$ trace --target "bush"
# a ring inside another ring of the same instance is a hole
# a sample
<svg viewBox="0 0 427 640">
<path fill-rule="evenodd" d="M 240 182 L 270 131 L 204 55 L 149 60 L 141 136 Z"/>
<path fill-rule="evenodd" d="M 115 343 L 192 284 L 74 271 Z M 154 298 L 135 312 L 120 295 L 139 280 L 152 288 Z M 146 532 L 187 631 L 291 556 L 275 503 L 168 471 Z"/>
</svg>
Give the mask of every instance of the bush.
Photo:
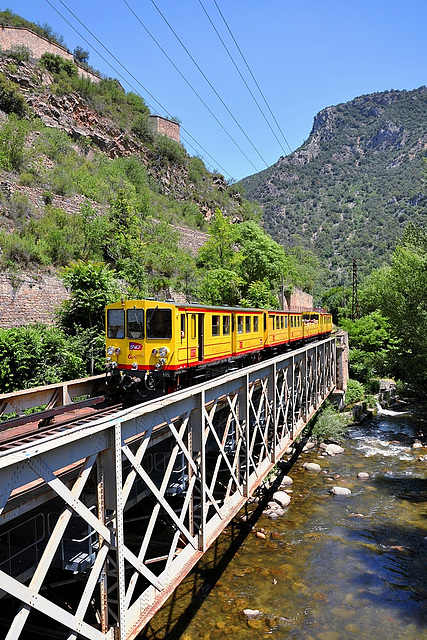
<svg viewBox="0 0 427 640">
<path fill-rule="evenodd" d="M 183 164 L 187 156 L 184 148 L 181 144 L 170 138 L 164 135 L 159 135 L 156 140 L 156 149 L 161 157 L 164 161 L 176 164 Z"/>
<path fill-rule="evenodd" d="M 26 62 L 30 60 L 30 55 L 31 53 L 29 48 L 24 45 L 18 45 L 13 47 L 10 51 L 6 52 L 8 56 L 12 58 L 18 62 Z"/>
<path fill-rule="evenodd" d="M 85 376 L 87 370 L 80 342 L 64 334 L 60 329 L 39 324 L 24 327 L 8 329 L 0 329 L 0 394 L 16 390 L 44 384 L 49 384 Z"/>
<path fill-rule="evenodd" d="M 62 77 L 66 76 L 71 79 L 77 77 L 78 73 L 77 68 L 73 61 L 68 60 L 58 55 L 47 52 L 41 56 L 40 63 L 49 71 L 53 74 Z"/>
<path fill-rule="evenodd" d="M 0 129 L 0 167 L 6 170 L 19 170 L 24 161 L 24 145 L 28 128 L 26 121 L 20 119 L 12 113 L 3 123 Z M 1 77 L 0 79 L 0 97 L 1 95 Z M 0 109 L 1 107 L 1 96 L 0 98 Z"/>
<path fill-rule="evenodd" d="M 361 401 L 365 398 L 365 389 L 363 384 L 357 380 L 349 379 L 348 382 L 346 394 L 346 405 L 351 405 Z"/>
<path fill-rule="evenodd" d="M 311 431 L 311 435 L 315 440 L 320 441 L 329 440 L 341 442 L 343 441 L 346 435 L 349 423 L 349 419 L 345 414 L 339 413 L 330 405 L 324 408 L 317 416 L 315 423 Z"/>
<path fill-rule="evenodd" d="M 27 103 L 19 88 L 15 83 L 8 79 L 0 72 L 0 108 L 7 113 L 14 113 L 21 118 L 28 113 Z"/>
</svg>

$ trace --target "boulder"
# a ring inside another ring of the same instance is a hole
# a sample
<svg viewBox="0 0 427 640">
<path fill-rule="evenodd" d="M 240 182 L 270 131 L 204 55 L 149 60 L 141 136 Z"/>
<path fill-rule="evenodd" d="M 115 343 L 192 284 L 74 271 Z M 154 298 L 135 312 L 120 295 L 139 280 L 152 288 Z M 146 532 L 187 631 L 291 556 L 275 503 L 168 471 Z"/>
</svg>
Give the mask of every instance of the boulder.
<svg viewBox="0 0 427 640">
<path fill-rule="evenodd" d="M 304 468 L 308 471 L 314 471 L 316 472 L 321 471 L 321 468 L 319 464 L 310 462 L 308 462 L 303 464 L 303 468 Z"/>
<path fill-rule="evenodd" d="M 282 508 L 287 506 L 290 504 L 291 500 L 290 496 L 285 492 L 283 491 L 278 491 L 273 494 L 273 498 Z"/>
<path fill-rule="evenodd" d="M 336 486 L 335 486 L 330 489 L 330 493 L 337 495 L 346 496 L 351 495 L 352 491 L 348 488 Z"/>
<path fill-rule="evenodd" d="M 328 455 L 333 456 L 344 453 L 345 449 L 339 445 L 331 443 L 326 446 L 325 451 Z"/>
</svg>

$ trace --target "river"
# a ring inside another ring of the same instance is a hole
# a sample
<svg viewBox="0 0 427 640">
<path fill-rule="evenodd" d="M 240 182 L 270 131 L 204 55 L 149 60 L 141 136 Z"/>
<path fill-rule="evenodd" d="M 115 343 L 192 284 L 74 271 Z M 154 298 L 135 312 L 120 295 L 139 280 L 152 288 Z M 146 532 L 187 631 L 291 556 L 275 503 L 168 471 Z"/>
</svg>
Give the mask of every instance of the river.
<svg viewBox="0 0 427 640">
<path fill-rule="evenodd" d="M 318 449 L 302 453 L 287 472 L 293 480 L 290 506 L 283 517 L 273 521 L 263 514 L 252 513 L 250 523 L 240 522 L 231 525 L 140 636 L 149 640 L 211 640 L 227 637 L 233 640 L 354 640 L 425 640 L 427 630 L 427 448 L 412 448 L 415 441 L 427 444 L 427 406 L 409 406 L 381 413 L 359 426 L 352 427 L 344 444 L 345 452 L 333 457 L 321 457 Z M 337 496 L 329 493 L 332 485 L 351 489 L 351 495 Z M 319 463 L 320 472 L 307 471 L 302 465 L 307 461 Z M 242 612 L 247 609 L 258 610 L 253 619 Z M 360 471 L 369 474 L 367 479 L 358 478 Z"/>
</svg>

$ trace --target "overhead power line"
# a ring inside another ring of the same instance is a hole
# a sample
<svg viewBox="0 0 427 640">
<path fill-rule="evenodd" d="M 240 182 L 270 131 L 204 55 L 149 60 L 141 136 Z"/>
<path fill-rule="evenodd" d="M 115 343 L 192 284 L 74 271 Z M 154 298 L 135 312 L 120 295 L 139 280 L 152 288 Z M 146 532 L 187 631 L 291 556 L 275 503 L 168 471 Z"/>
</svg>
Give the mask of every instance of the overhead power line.
<svg viewBox="0 0 427 640">
<path fill-rule="evenodd" d="M 140 82 L 114 55 L 92 32 L 68 7 L 62 0 L 58 0 L 66 9 L 107 52 L 137 83 L 160 107 L 171 119 L 173 116 L 169 112 Z M 54 10 L 79 36 L 85 43 L 89 45 L 112 70 L 126 83 L 127 83 L 136 94 L 140 95 L 137 89 L 102 55 L 67 19 L 49 0 L 45 0 Z M 195 143 L 214 163 L 218 167 L 231 179 L 232 177 L 217 161 L 181 124 L 180 129 L 184 131 Z M 146 98 L 143 98 L 152 111 L 158 111 L 154 107 L 147 102 Z M 197 153 L 199 152 L 187 141 L 185 142 Z"/>
<path fill-rule="evenodd" d="M 259 85 L 247 62 L 245 57 L 238 44 L 224 16 L 221 11 L 216 0 L 213 0 L 216 7 L 224 23 L 232 38 L 234 43 L 240 54 L 251 76 L 270 113 L 287 146 L 292 154 L 292 150 L 278 122 Z"/>
<path fill-rule="evenodd" d="M 256 171 L 258 171 L 257 167 L 253 163 L 236 141 L 227 130 L 203 99 L 183 74 L 161 45 L 147 28 L 126 0 L 123 1 L 140 24 L 162 52 L 190 88 L 195 94 L 211 115 L 240 151 Z"/>
<path fill-rule="evenodd" d="M 190 58 L 207 83 L 231 117 L 265 165 L 268 167 L 268 164 L 246 133 L 241 125 L 219 94 L 199 65 L 175 31 L 161 11 L 153 0 L 150 1 L 156 9 L 181 46 Z M 126 0 L 123 1 L 129 6 Z"/>
<path fill-rule="evenodd" d="M 202 0 L 198 0 L 211 25 L 223 46 L 235 68 L 246 87 L 252 98 L 257 106 L 265 121 L 270 129 L 283 152 L 286 156 L 286 152 L 282 144 L 267 118 L 264 112 L 245 79 L 235 61 L 232 55 L 223 39 L 217 29 L 215 25 L 203 4 Z"/>
</svg>

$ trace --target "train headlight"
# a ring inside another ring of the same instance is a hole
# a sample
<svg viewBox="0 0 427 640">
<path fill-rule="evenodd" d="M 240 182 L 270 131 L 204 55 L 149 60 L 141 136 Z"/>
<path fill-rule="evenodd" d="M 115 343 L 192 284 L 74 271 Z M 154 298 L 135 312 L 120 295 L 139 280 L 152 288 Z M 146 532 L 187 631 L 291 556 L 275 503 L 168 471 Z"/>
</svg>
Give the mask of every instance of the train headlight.
<svg viewBox="0 0 427 640">
<path fill-rule="evenodd" d="M 153 351 L 151 352 L 153 356 L 157 356 L 158 352 L 159 351 L 155 348 L 151 350 Z"/>
<path fill-rule="evenodd" d="M 159 356 L 162 356 L 160 357 L 164 358 L 166 357 L 168 353 L 168 349 L 165 347 L 161 347 L 159 350 Z"/>
<path fill-rule="evenodd" d="M 108 347 L 106 352 L 108 356 L 112 356 L 115 352 L 115 348 L 111 346 L 109 347 Z"/>
<path fill-rule="evenodd" d="M 121 349 L 118 347 L 116 348 L 115 349 L 115 354 L 118 355 L 121 353 Z"/>
</svg>

